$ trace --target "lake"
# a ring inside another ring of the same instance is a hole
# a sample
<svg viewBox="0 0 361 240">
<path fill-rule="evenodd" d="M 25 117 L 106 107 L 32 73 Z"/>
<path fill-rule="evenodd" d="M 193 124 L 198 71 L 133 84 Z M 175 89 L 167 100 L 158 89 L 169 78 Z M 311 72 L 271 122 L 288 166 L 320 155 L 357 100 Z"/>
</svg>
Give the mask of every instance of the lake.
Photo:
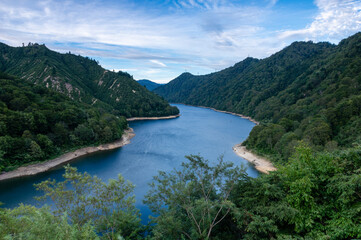
<svg viewBox="0 0 361 240">
<path fill-rule="evenodd" d="M 105 181 L 111 178 L 116 178 L 119 173 L 136 185 L 134 193 L 137 199 L 136 206 L 141 210 L 143 222 L 147 219 L 149 212 L 148 208 L 142 204 L 143 197 L 149 189 L 148 184 L 159 171 L 169 171 L 180 166 L 185 159 L 184 155 L 199 154 L 211 162 L 216 162 L 219 156 L 223 155 L 225 161 L 230 161 L 237 165 L 243 164 L 248 167 L 247 174 L 253 177 L 257 177 L 258 173 L 248 162 L 239 157 L 233 152 L 232 147 L 246 139 L 255 124 L 245 119 L 229 114 L 217 112 L 209 109 L 175 104 L 179 108 L 181 116 L 175 119 L 142 121 L 129 122 L 136 135 L 129 144 L 119 149 L 98 153 L 77 159 L 70 164 L 80 171 L 96 175 Z M 61 180 L 64 172 L 63 167 L 34 176 L 0 182 L 0 202 L 4 203 L 4 207 L 14 207 L 21 203 L 39 205 L 34 197 L 40 194 L 33 188 L 33 184 L 43 181 L 49 178 Z"/>
</svg>

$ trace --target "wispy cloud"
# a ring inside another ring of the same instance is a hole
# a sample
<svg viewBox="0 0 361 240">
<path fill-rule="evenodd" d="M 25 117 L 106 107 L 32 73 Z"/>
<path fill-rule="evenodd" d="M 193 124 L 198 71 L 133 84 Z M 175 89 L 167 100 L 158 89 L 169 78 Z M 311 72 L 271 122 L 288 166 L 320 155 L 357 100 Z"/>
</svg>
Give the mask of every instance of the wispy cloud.
<svg viewBox="0 0 361 240">
<path fill-rule="evenodd" d="M 1 0 L 0 5 L 0 40 L 14 46 L 19 46 L 23 43 L 32 42 L 44 43 L 52 49 L 64 52 L 70 52 L 97 58 L 103 66 L 112 69 L 127 69 L 136 78 L 145 78 L 163 81 L 170 80 L 185 70 L 202 74 L 225 68 L 249 56 L 261 58 L 268 56 L 294 40 L 338 40 L 360 30 L 360 1 L 352 0 L 319 0 L 315 2 L 317 9 L 316 15 L 309 17 L 313 20 L 302 28 L 285 27 L 281 24 L 289 19 L 283 19 L 277 7 L 283 3 L 276 0 L 259 0 L 258 4 L 244 4 L 244 1 L 208 0 L 178 0 L 160 1 L 157 6 L 149 3 L 153 1 L 141 1 L 126 0 L 122 1 L 104 0 L 77 1 L 73 0 L 60 1 L 56 0 L 26 1 Z M 274 29 L 275 22 L 280 28 Z"/>
<path fill-rule="evenodd" d="M 155 60 L 153 59 L 149 61 L 151 62 L 151 63 L 159 67 L 167 67 L 167 65 L 163 63 L 158 60 Z"/>
<path fill-rule="evenodd" d="M 174 3 L 174 5 L 179 8 L 191 8 L 210 9 L 214 9 L 220 6 L 223 2 L 224 1 L 216 0 L 176 0 L 172 2 Z"/>
<path fill-rule="evenodd" d="M 311 39 L 316 41 L 325 40 L 336 42 L 342 38 L 356 32 L 361 30 L 361 1 L 357 0 L 316 0 L 315 3 L 320 10 L 312 23 L 303 29 L 301 29 L 286 31 L 280 34 L 280 38 L 285 39 L 289 38 L 292 39 Z"/>
<path fill-rule="evenodd" d="M 272 6 L 273 6 L 279 1 L 277 0 L 269 0 L 269 4 Z"/>
</svg>

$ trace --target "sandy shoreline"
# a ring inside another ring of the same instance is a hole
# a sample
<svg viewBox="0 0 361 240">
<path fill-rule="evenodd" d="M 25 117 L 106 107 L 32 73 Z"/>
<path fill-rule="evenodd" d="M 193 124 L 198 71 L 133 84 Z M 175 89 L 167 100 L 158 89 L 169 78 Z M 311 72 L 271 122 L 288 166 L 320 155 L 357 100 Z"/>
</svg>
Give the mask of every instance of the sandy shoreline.
<svg viewBox="0 0 361 240">
<path fill-rule="evenodd" d="M 277 170 L 270 161 L 265 158 L 259 156 L 246 149 L 246 147 L 241 145 L 241 143 L 237 144 L 232 148 L 235 153 L 242 158 L 246 160 L 255 166 L 255 169 L 260 172 L 267 174 L 271 171 L 275 171 Z M 258 125 L 261 123 L 252 118 L 244 115 L 226 111 L 218 110 L 214 108 L 202 106 L 197 106 L 195 107 L 199 107 L 213 110 L 219 112 L 223 113 L 230 114 L 246 119 Z M 182 105 L 186 105 L 188 104 L 184 104 Z M 190 105 L 188 106 L 192 106 L 194 105 Z"/>
<path fill-rule="evenodd" d="M 236 144 L 233 148 L 233 150 L 237 155 L 246 160 L 254 165 L 256 170 L 263 173 L 267 174 L 271 171 L 275 171 L 277 170 L 270 161 L 265 158 L 259 156 L 246 149 L 246 147 L 241 145 L 241 142 L 240 144 Z M 246 119 L 258 125 L 260 124 L 259 122 L 255 120 L 248 116 L 231 112 L 219 110 L 213 108 L 201 106 L 198 107 L 200 107 L 210 109 L 218 112 L 230 114 Z"/>
<path fill-rule="evenodd" d="M 246 149 L 246 147 L 241 145 L 241 142 L 240 144 L 236 144 L 233 148 L 233 151 L 239 156 L 243 158 L 254 165 L 257 171 L 267 174 L 269 174 L 270 171 L 275 171 L 277 170 L 270 161 L 264 158 L 257 155 Z"/>
<path fill-rule="evenodd" d="M 176 115 L 175 115 L 160 117 L 138 117 L 128 118 L 125 120 L 130 121 L 146 120 L 157 120 L 168 119 L 172 119 L 180 117 L 180 114 Z"/>
<path fill-rule="evenodd" d="M 21 167 L 17 169 L 10 172 L 7 172 L 0 174 L 0 181 L 8 179 L 34 175 L 39 173 L 44 172 L 83 156 L 96 152 L 110 150 L 118 148 L 130 143 L 130 139 L 135 136 L 134 130 L 130 128 L 127 130 L 125 130 L 123 135 L 121 139 L 114 142 L 113 143 L 103 144 L 96 147 L 87 147 L 76 150 L 62 155 L 54 159 L 44 162 Z"/>
<path fill-rule="evenodd" d="M 278 169 L 277 168 L 273 166 L 272 162 L 271 162 L 265 158 L 259 156 L 246 149 L 246 147 L 241 145 L 241 143 L 237 144 L 232 148 L 235 153 L 242 158 L 254 165 L 256 170 L 262 173 L 269 174 L 270 171 L 275 171 Z M 223 113 L 230 114 L 246 119 L 258 125 L 261 123 L 252 118 L 244 115 L 226 111 L 218 110 L 214 108 L 202 106 L 197 106 L 195 107 L 199 107 L 213 110 L 219 112 Z"/>
</svg>

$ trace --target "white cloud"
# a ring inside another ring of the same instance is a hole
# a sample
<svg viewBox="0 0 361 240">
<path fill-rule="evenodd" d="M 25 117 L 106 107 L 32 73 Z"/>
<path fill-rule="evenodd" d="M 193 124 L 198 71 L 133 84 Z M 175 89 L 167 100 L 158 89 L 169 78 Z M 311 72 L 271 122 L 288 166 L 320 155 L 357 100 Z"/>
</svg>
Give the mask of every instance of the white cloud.
<svg viewBox="0 0 361 240">
<path fill-rule="evenodd" d="M 153 59 L 149 61 L 154 64 L 159 67 L 159 66 L 162 67 L 167 67 L 167 65 L 163 63 L 158 60 L 156 60 Z"/>
<path fill-rule="evenodd" d="M 48 42 L 54 41 L 109 44 L 113 45 L 155 49 L 173 52 L 183 55 L 201 55 L 205 57 L 219 56 L 218 50 L 227 51 L 233 53 L 238 40 L 253 31 L 254 27 L 242 23 L 249 21 L 255 23 L 259 22 L 261 9 L 253 8 L 240 7 L 237 11 L 232 7 L 223 7 L 207 11 L 197 15 L 189 15 L 182 13 L 177 13 L 169 15 L 155 16 L 149 15 L 141 10 L 137 10 L 124 8 L 110 9 L 106 6 L 96 6 L 92 3 L 82 5 L 68 1 L 66 5 L 53 1 L 49 1 L 45 4 L 25 7 L 12 6 L 12 1 L 0 3 L 0 20 L 2 24 L 1 39 L 10 40 L 12 45 L 19 45 L 23 42 L 31 41 Z M 217 33 L 201 28 L 207 21 L 211 18 L 213 22 L 208 22 L 208 28 L 219 27 L 222 31 Z M 203 2 L 202 4 L 217 5 L 217 1 L 208 0 Z M 187 1 L 187 4 L 199 5 L 201 1 Z M 27 18 L 22 16 L 31 16 L 31 21 Z M 234 33 L 241 34 L 236 37 Z"/>
<path fill-rule="evenodd" d="M 269 0 L 269 2 L 270 6 L 274 6 L 278 1 L 279 0 Z"/>
<path fill-rule="evenodd" d="M 280 34 L 280 39 L 309 39 L 317 41 L 324 40 L 335 42 L 337 42 L 341 39 L 351 34 L 361 30 L 361 1 L 357 0 L 316 0 L 315 3 L 320 10 L 312 23 L 304 29 L 285 31 Z"/>
<path fill-rule="evenodd" d="M 223 1 L 219 0 L 176 0 L 173 2 L 176 7 L 181 8 L 192 8 L 209 9 L 207 10 L 218 8 L 221 4 L 222 6 Z"/>
<path fill-rule="evenodd" d="M 361 22 L 360 11 L 361 7 L 360 0 L 319 0 L 315 2 L 319 10 L 317 14 L 309 25 L 303 28 L 289 30 L 268 28 L 270 16 L 279 14 L 275 8 L 282 3 L 275 0 L 266 0 L 262 2 L 264 6 L 232 4 L 224 0 L 170 0 L 170 5 L 179 7 L 168 11 L 161 11 L 130 4 L 125 1 L 117 1 L 110 4 L 93 0 L 81 4 L 77 1 L 73 0 L 62 1 L 50 0 L 40 2 L 21 0 L 23 1 L 4 0 L 0 1 L 0 40 L 14 46 L 19 46 L 23 43 L 32 42 L 45 43 L 52 48 L 64 52 L 70 51 L 77 54 L 120 60 L 119 64 L 112 66 L 111 63 L 104 64 L 111 69 L 127 69 L 137 78 L 171 79 L 175 77 L 185 69 L 194 73 L 200 72 L 204 73 L 225 68 L 249 56 L 260 58 L 266 57 L 294 41 L 311 39 L 316 41 L 323 40 L 337 41 L 355 32 L 360 30 Z M 129 61 L 132 64 L 121 66 Z"/>
</svg>

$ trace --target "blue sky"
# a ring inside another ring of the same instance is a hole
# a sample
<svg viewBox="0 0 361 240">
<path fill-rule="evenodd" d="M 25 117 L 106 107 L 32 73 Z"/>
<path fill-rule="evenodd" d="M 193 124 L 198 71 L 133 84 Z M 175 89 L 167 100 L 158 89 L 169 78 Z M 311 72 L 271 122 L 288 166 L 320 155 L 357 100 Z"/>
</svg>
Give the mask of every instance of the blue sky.
<svg viewBox="0 0 361 240">
<path fill-rule="evenodd" d="M 240 0 L 236 1 L 216 0 L 117 0 L 67 0 L 63 1 L 55 0 L 0 0 L 0 41 L 13 46 L 20 46 L 24 43 L 32 42 L 45 43 L 50 49 L 62 52 L 70 52 L 97 59 L 105 69 L 126 71 L 138 79 L 148 79 L 158 82 L 168 82 L 185 71 L 195 74 L 205 74 L 229 67 L 247 57 L 265 58 L 280 50 L 294 41 L 311 40 L 315 42 L 324 41 L 335 43 L 361 30 L 361 0 Z"/>
</svg>

